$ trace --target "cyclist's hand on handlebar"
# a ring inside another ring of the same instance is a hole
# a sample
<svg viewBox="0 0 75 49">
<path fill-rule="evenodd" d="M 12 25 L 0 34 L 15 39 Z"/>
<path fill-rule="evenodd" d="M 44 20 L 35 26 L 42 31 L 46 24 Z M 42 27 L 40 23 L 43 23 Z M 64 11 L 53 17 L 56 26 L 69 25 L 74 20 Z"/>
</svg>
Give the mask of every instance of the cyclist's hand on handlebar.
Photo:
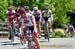
<svg viewBox="0 0 75 49">
<path fill-rule="evenodd" d="M 35 30 L 33 31 L 37 33 L 37 29 L 33 29 Z"/>
</svg>

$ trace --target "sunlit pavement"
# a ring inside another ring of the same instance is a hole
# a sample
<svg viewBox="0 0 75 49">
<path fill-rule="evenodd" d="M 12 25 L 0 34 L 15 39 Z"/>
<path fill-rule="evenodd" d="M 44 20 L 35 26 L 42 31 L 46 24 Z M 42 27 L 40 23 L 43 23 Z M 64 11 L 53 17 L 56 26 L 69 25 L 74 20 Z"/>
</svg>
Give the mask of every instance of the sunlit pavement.
<svg viewBox="0 0 75 49">
<path fill-rule="evenodd" d="M 75 49 L 75 38 L 50 38 L 50 42 L 47 41 L 47 39 L 42 38 L 39 40 L 40 42 L 41 49 Z M 5 38 L 0 38 L 0 49 L 22 49 L 27 47 L 27 44 L 22 45 L 21 43 L 20 45 L 20 40 L 19 42 L 18 38 L 15 38 L 15 41 L 12 45 L 9 39 Z"/>
</svg>

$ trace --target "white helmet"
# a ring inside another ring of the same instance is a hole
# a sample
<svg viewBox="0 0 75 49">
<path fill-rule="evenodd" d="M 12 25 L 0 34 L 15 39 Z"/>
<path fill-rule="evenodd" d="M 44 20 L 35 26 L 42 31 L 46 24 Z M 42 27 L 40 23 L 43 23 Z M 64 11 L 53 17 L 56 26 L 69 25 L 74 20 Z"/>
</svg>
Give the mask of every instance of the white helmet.
<svg viewBox="0 0 75 49">
<path fill-rule="evenodd" d="M 34 7 L 33 10 L 38 10 L 38 7 Z"/>
</svg>

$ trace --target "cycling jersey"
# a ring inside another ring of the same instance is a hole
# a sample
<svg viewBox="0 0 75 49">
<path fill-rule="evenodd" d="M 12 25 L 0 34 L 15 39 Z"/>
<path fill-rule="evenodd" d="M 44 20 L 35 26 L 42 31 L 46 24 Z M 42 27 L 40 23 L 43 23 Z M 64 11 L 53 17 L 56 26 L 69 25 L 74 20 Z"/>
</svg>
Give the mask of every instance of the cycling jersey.
<svg viewBox="0 0 75 49">
<path fill-rule="evenodd" d="M 18 16 L 17 20 L 18 22 L 22 22 L 22 16 L 20 16 L 22 15 Z"/>
<path fill-rule="evenodd" d="M 35 17 L 36 22 L 39 21 L 41 13 L 42 12 L 38 10 L 38 11 L 35 12 L 34 10 L 32 13 Z"/>
<path fill-rule="evenodd" d="M 13 10 L 12 12 L 8 11 L 6 13 L 10 23 L 11 22 L 14 20 L 15 11 Z"/>
<path fill-rule="evenodd" d="M 73 31 L 74 27 L 70 25 L 69 28 L 70 31 Z"/>
<path fill-rule="evenodd" d="M 50 9 L 47 14 L 45 11 L 42 12 L 43 22 L 42 22 L 44 25 L 48 22 L 50 22 L 54 19 L 50 18 L 52 17 L 52 13 Z"/>
<path fill-rule="evenodd" d="M 24 28 L 26 26 L 33 26 L 33 24 L 31 20 L 32 16 L 30 13 L 26 13 L 26 18 L 24 19 L 23 20 L 24 25 L 23 23 Z"/>
<path fill-rule="evenodd" d="M 51 17 L 51 13 L 52 13 L 50 9 L 46 15 L 46 12 L 44 11 L 42 12 L 42 16 L 45 17 Z"/>
</svg>

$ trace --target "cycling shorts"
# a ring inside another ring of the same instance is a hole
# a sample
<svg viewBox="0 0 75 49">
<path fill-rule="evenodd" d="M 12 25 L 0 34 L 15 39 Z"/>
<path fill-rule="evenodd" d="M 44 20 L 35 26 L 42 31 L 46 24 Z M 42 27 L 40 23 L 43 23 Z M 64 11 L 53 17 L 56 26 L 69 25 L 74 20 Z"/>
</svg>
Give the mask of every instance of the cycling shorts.
<svg viewBox="0 0 75 49">
<path fill-rule="evenodd" d="M 26 34 L 28 32 L 26 32 L 28 28 L 32 33 L 34 29 L 34 27 L 32 26 L 30 26 L 28 27 L 23 28 L 23 32 Z"/>
<path fill-rule="evenodd" d="M 37 24 L 40 22 L 40 17 L 39 16 L 35 16 L 36 25 Z"/>
<path fill-rule="evenodd" d="M 51 22 L 51 17 L 47 18 L 43 18 L 43 22 L 41 22 L 45 25 L 47 22 Z"/>
</svg>

